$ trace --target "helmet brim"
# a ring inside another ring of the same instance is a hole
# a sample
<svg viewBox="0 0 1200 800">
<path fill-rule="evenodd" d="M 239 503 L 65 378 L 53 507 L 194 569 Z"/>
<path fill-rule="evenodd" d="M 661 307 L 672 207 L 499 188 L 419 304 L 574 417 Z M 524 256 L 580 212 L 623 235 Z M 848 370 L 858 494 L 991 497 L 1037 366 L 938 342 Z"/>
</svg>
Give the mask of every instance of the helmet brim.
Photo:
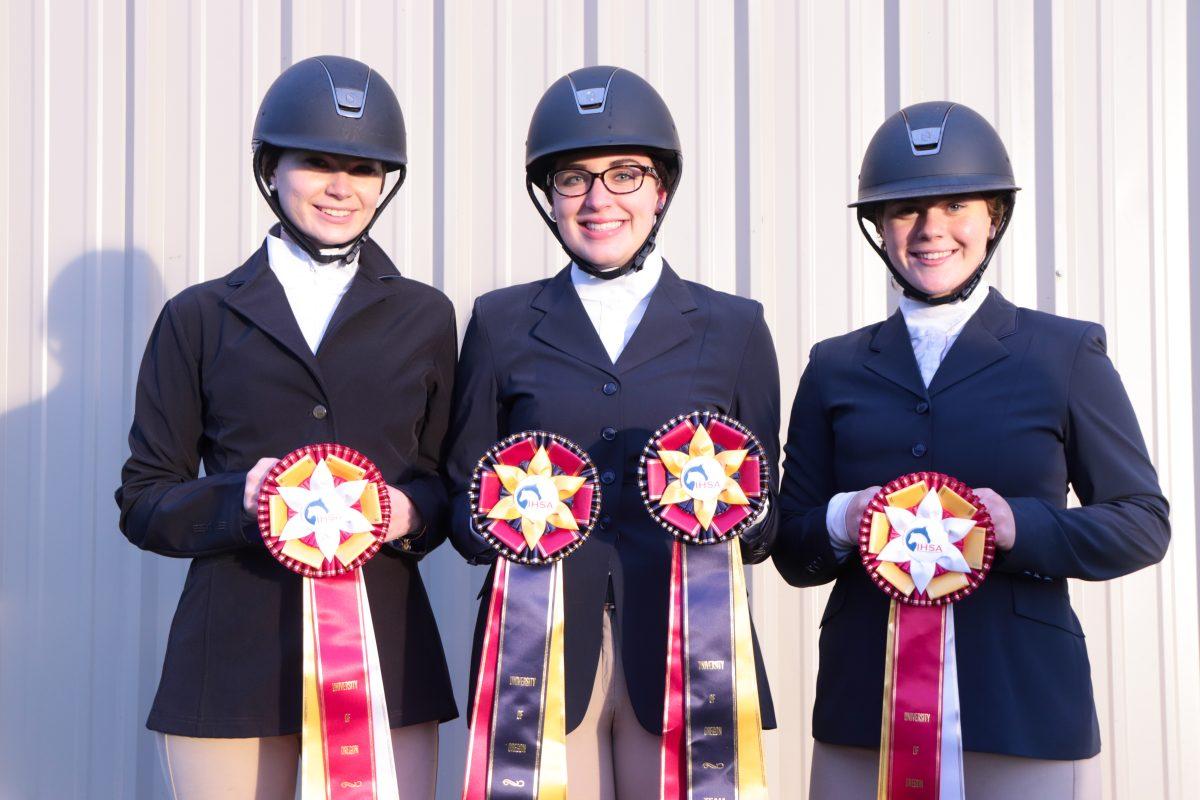
<svg viewBox="0 0 1200 800">
<path fill-rule="evenodd" d="M 1020 191 L 1008 175 L 964 174 L 952 176 L 942 175 L 909 179 L 905 181 L 892 182 L 877 188 L 870 187 L 860 190 L 858 199 L 847 206 L 852 208 L 895 200 L 970 194 Z"/>
</svg>

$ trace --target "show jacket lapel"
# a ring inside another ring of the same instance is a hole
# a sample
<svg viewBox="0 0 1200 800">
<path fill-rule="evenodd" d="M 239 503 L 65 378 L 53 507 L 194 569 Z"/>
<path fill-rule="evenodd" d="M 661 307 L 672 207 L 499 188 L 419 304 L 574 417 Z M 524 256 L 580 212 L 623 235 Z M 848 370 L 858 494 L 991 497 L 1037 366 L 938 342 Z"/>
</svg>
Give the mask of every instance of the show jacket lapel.
<svg viewBox="0 0 1200 800">
<path fill-rule="evenodd" d="M 615 369 L 571 281 L 570 272 L 572 268 L 568 265 L 550 280 L 534 298 L 530 306 L 545 313 L 532 329 L 532 335 L 546 344 L 616 377 Z"/>
<path fill-rule="evenodd" d="M 674 348 L 695 335 L 686 315 L 698 308 L 687 285 L 664 260 L 662 273 L 658 283 L 651 295 L 645 314 L 617 361 L 616 367 L 619 372 L 624 373 Z"/>
<path fill-rule="evenodd" d="M 1017 308 L 992 288 L 988 296 L 979 309 L 966 324 L 934 375 L 929 388 L 930 397 L 939 393 L 1010 355 L 1009 351 L 1000 340 L 1016 332 Z"/>
<path fill-rule="evenodd" d="M 367 240 L 360 252 L 358 270 L 330 320 L 318 349 L 318 354 L 324 343 L 330 341 L 341 327 L 355 315 L 392 295 L 395 290 L 393 280 L 401 276 L 391 261 L 373 241 Z"/>
<path fill-rule="evenodd" d="M 881 324 L 869 346 L 877 354 L 865 360 L 865 366 L 882 377 L 906 389 L 921 398 L 926 398 L 927 394 L 913 351 L 907 327 L 901 312 L 898 310 Z"/>
<path fill-rule="evenodd" d="M 255 325 L 304 364 L 319 382 L 320 378 L 315 359 L 298 325 L 283 288 L 269 265 L 265 242 L 243 265 L 229 275 L 226 282 L 233 290 L 224 301 L 229 307 Z"/>
</svg>

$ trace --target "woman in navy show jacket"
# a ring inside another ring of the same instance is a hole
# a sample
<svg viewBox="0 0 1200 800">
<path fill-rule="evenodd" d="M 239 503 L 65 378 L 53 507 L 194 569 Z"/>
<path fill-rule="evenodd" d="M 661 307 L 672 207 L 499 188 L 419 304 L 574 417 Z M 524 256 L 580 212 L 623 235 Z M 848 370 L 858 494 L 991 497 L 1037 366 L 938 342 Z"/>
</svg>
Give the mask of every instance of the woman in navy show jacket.
<svg viewBox="0 0 1200 800">
<path fill-rule="evenodd" d="M 974 291 L 1012 212 L 1015 186 L 1006 151 L 992 127 L 971 109 L 950 103 L 924 103 L 904 109 L 886 121 L 868 147 L 860 177 L 859 224 L 904 292 L 899 311 L 883 321 L 815 345 L 798 387 L 787 439 L 780 503 L 782 518 L 773 557 L 780 574 L 795 587 L 835 583 L 821 621 L 811 797 L 875 796 L 889 598 L 872 584 L 857 556 L 857 521 L 879 486 L 915 470 L 945 472 L 975 488 L 996 523 L 997 554 L 990 574 L 978 590 L 953 606 L 966 790 L 970 798 L 1015 797 L 1078 798 L 1098 796 L 1100 740 L 1083 631 L 1070 605 L 1066 579 L 1109 580 L 1160 561 L 1169 541 L 1168 509 L 1128 397 L 1107 354 L 1101 326 L 1016 307 L 995 290 Z M 1082 507 L 1067 508 L 1067 487 L 1073 487 Z M 864 221 L 873 222 L 883 243 L 868 235 Z"/>
<path fill-rule="evenodd" d="M 393 514 L 387 545 L 363 567 L 404 797 L 433 798 L 438 722 L 457 716 L 438 631 L 416 562 L 445 538 L 446 496 L 438 465 L 452 394 L 457 333 L 452 306 L 441 292 L 402 276 L 366 232 L 403 180 L 406 157 L 401 109 L 386 82 L 361 62 L 324 55 L 297 63 L 280 76 L 264 98 L 255 130 L 255 173 L 280 225 L 244 264 L 223 277 L 188 288 L 167 302 L 151 334 L 138 379 L 129 455 L 116 496 L 124 535 L 140 549 L 192 561 L 170 631 L 162 677 L 147 725 L 158 733 L 168 784 L 180 796 L 293 797 L 301 731 L 302 578 L 275 561 L 257 529 L 257 494 L 266 473 L 279 457 L 306 444 L 334 442 L 359 450 L 376 464 L 389 485 Z M 399 173 L 390 194 L 381 198 L 388 173 Z"/>
<path fill-rule="evenodd" d="M 671 417 L 697 408 L 734 415 L 759 436 L 772 464 L 778 455 L 778 374 L 773 346 L 760 304 L 681 279 L 653 249 L 655 236 L 680 176 L 679 142 L 671 116 L 659 95 L 637 75 L 611 67 L 590 67 L 566 75 L 548 89 L 533 116 L 526 148 L 530 196 L 573 262 L 552 278 L 490 292 L 476 301 L 463 344 L 457 378 L 449 448 L 454 546 L 473 564 L 493 560 L 492 550 L 470 527 L 467 491 L 475 463 L 495 441 L 522 430 L 541 429 L 565 436 L 587 450 L 600 473 L 602 514 L 588 541 L 564 561 L 567 746 L 571 797 L 642 797 L 658 782 L 665 671 L 671 538 L 645 511 L 636 478 L 638 458 L 651 433 Z M 770 515 L 742 541 L 749 560 L 763 560 L 770 535 Z M 758 676 L 765 724 L 774 727 L 770 700 L 760 662 Z M 545 211 L 534 192 L 543 193 L 553 206 Z M 477 626 L 473 670 L 477 664 L 481 632 Z"/>
</svg>

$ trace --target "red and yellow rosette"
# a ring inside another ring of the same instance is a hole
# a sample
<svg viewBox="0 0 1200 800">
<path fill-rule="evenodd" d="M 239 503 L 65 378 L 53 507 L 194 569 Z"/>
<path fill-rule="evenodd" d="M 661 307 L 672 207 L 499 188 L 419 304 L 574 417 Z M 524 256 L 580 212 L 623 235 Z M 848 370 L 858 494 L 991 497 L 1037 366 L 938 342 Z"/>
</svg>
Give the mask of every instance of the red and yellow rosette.
<svg viewBox="0 0 1200 800">
<path fill-rule="evenodd" d="M 567 791 L 564 665 L 563 661 L 565 621 L 561 561 L 585 542 L 599 514 L 600 492 L 595 467 L 584 450 L 563 437 L 540 431 L 527 431 L 510 436 L 489 449 L 476 466 L 469 494 L 473 528 L 501 554 L 494 570 L 474 698 L 463 800 L 565 800 Z"/>
<path fill-rule="evenodd" d="M 660 795 L 661 800 L 708 797 L 753 800 L 767 796 L 761 736 L 762 725 L 747 594 L 738 535 L 757 521 L 766 508 L 770 476 L 767 458 L 759 440 L 740 422 L 715 412 L 695 411 L 671 419 L 654 433 L 643 452 L 639 466 L 639 482 L 647 511 L 673 535 Z"/>
<path fill-rule="evenodd" d="M 962 746 L 952 604 L 971 593 L 985 579 L 994 558 L 994 528 L 987 510 L 970 488 L 956 479 L 937 472 L 908 473 L 888 484 L 870 502 L 861 520 L 859 534 L 860 557 L 872 580 L 891 597 L 884 683 L 878 797 L 882 799 L 929 800 L 963 796 Z"/>
<path fill-rule="evenodd" d="M 309 445 L 286 455 L 267 475 L 259 495 L 258 523 L 267 547 L 283 565 L 303 576 L 303 709 L 301 783 L 303 800 L 395 800 L 399 795 L 377 647 L 361 566 L 379 551 L 390 520 L 390 504 L 385 482 L 376 466 L 356 450 L 336 444 Z"/>
</svg>

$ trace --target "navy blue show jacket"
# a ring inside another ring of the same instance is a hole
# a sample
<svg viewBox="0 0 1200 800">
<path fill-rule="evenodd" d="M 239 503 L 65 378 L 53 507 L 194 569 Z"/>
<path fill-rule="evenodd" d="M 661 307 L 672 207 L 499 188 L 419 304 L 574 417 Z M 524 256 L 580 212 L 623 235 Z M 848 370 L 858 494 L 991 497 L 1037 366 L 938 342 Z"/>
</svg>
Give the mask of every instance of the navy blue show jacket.
<svg viewBox="0 0 1200 800">
<path fill-rule="evenodd" d="M 117 494 L 122 532 L 137 547 L 167 556 L 193 559 L 170 630 L 161 681 L 146 725 L 155 731 L 197 737 L 257 737 L 298 733 L 301 727 L 302 579 L 278 563 L 265 547 L 254 519 L 245 518 L 241 502 L 246 472 L 262 457 L 280 457 L 303 445 L 334 441 L 360 451 L 378 465 L 385 480 L 411 498 L 425 524 L 422 532 L 383 549 L 363 567 L 392 727 L 453 718 L 457 713 L 439 634 L 416 561 L 446 538 L 446 493 L 437 469 L 452 396 L 457 331 L 452 306 L 441 292 L 401 276 L 380 248 L 369 240 L 361 252 L 358 270 L 331 319 L 315 356 L 307 344 L 263 247 L 229 275 L 188 288 L 166 304 L 150 336 L 138 379 L 129 455 Z"/>
<path fill-rule="evenodd" d="M 720 411 L 739 419 L 761 439 L 772 467 L 778 462 L 779 390 L 776 356 L 760 304 L 683 280 L 666 264 L 644 316 L 616 363 L 612 363 L 572 284 L 569 266 L 550 279 L 493 291 L 477 299 L 462 347 L 448 447 L 448 471 L 452 492 L 452 543 L 473 564 L 495 560 L 494 551 L 471 529 L 467 491 L 476 462 L 498 439 L 524 430 L 539 429 L 563 435 L 588 451 L 601 477 L 602 514 L 588 541 L 564 561 L 566 729 L 576 728 L 586 712 L 601 648 L 603 608 L 611 586 L 624 674 L 634 711 L 645 730 L 660 733 L 664 691 L 671 536 L 647 515 L 635 476 L 641 451 L 655 430 L 675 415 L 698 409 Z M 775 518 L 770 514 L 741 540 L 747 562 L 765 560 Z M 484 584 L 473 650 L 470 686 L 474 687 L 491 574 Z M 764 726 L 774 727 L 773 709 L 756 642 L 755 649 Z"/>
<path fill-rule="evenodd" d="M 856 554 L 839 563 L 831 547 L 825 521 L 828 500 L 835 494 L 885 484 L 902 474 L 925 470 L 947 473 L 975 488 L 992 488 L 1012 506 L 1016 531 L 1015 548 L 998 554 L 990 575 L 978 590 L 953 606 L 964 749 L 1046 759 L 1083 759 L 1099 753 L 1100 741 L 1083 631 L 1069 601 L 1066 578 L 1104 581 L 1161 561 L 1169 541 L 1168 510 L 1130 402 L 1106 351 L 1101 326 L 1016 307 L 994 290 L 967 324 L 925 389 L 902 315 L 814 346 L 796 394 L 785 451 L 780 530 L 773 557 L 780 574 L 794 586 L 814 586 L 836 580 L 821 621 L 820 660 L 813 725 L 815 739 L 832 744 L 879 747 L 889 599 L 868 578 Z M 1083 507 L 1067 509 L 1068 485 L 1073 487 Z"/>
</svg>

